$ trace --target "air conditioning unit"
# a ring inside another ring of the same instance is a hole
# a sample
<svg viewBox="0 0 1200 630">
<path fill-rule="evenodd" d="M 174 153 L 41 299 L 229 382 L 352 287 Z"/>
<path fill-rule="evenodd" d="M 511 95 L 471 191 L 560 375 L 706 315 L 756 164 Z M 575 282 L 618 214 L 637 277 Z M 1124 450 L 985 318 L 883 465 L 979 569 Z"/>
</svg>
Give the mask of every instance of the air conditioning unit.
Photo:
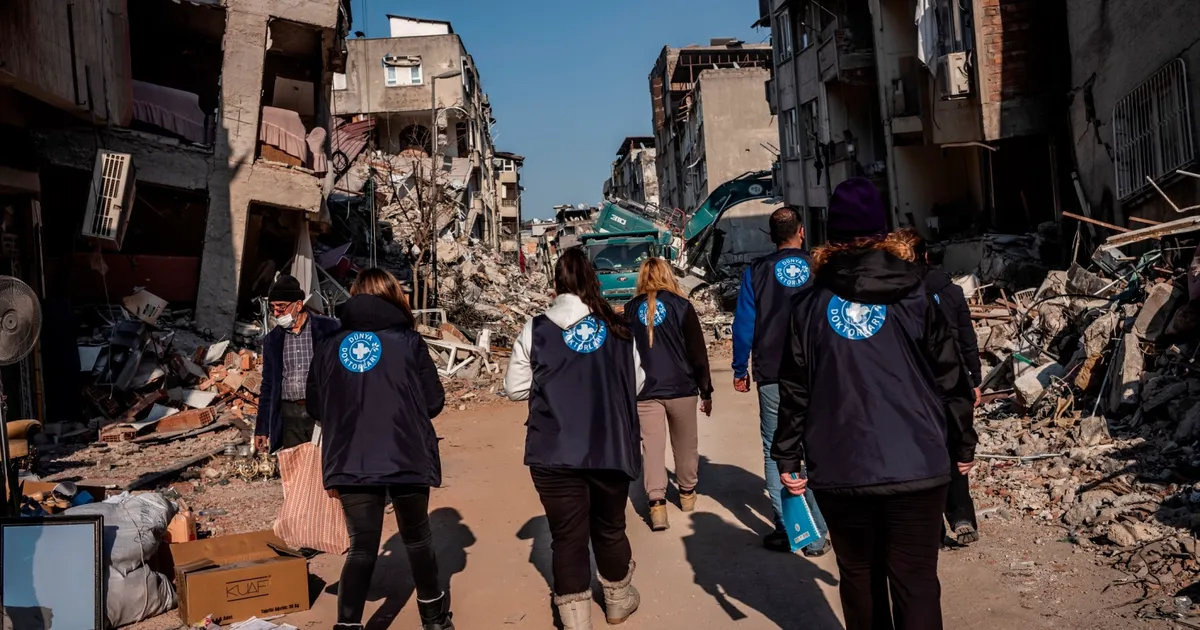
<svg viewBox="0 0 1200 630">
<path fill-rule="evenodd" d="M 135 196 L 135 168 L 130 154 L 99 150 L 96 156 L 92 184 L 89 193 L 82 231 L 83 236 L 96 239 L 106 248 L 120 250 Z"/>
<path fill-rule="evenodd" d="M 959 99 L 968 97 L 971 92 L 971 73 L 972 69 L 968 52 L 956 52 L 939 57 L 937 61 L 938 66 L 937 80 L 941 89 L 941 96 L 943 100 Z"/>
</svg>

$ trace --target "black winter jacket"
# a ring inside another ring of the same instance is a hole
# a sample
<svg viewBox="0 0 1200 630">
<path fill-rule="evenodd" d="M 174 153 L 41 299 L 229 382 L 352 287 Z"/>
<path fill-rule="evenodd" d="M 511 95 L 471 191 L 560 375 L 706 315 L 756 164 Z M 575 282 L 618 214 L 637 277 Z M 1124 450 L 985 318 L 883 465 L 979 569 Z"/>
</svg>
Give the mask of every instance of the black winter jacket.
<svg viewBox="0 0 1200 630">
<path fill-rule="evenodd" d="M 263 378 L 260 391 L 260 404 L 255 429 L 256 436 L 269 436 L 271 453 L 278 451 L 282 444 L 282 412 L 283 350 L 287 333 L 282 328 L 276 327 L 263 338 Z M 307 326 L 312 326 L 312 340 L 314 351 L 323 339 L 335 333 L 340 327 L 338 320 L 309 312 Z"/>
<path fill-rule="evenodd" d="M 653 346 L 649 339 L 649 300 L 647 294 L 638 295 L 625 305 L 624 314 L 635 336 L 645 376 L 645 384 L 638 396 L 638 400 L 666 400 L 698 395 L 705 400 L 710 399 L 713 390 L 705 339 L 697 313 L 689 300 L 669 292 L 659 291 L 656 296 Z"/>
<path fill-rule="evenodd" d="M 307 410 L 321 424 L 324 487 L 405 485 L 439 486 L 441 482 L 441 469 L 437 438 L 431 419 L 440 413 L 444 404 L 444 391 L 427 346 L 396 306 L 376 296 L 358 295 L 346 302 L 340 310 L 342 329 L 316 346 L 307 384 Z"/>
<path fill-rule="evenodd" d="M 800 472 L 802 462 L 807 463 L 810 487 L 818 490 L 854 494 L 889 494 L 929 489 L 948 482 L 952 462 L 972 462 L 977 439 L 973 426 L 973 393 L 949 322 L 923 285 L 924 268 L 877 250 L 855 250 L 835 255 L 817 272 L 814 289 L 797 295 L 792 308 L 790 334 L 781 371 L 779 422 L 771 453 L 782 473 Z"/>
<path fill-rule="evenodd" d="M 943 271 L 930 269 L 926 274 L 925 283 L 929 291 L 935 296 L 935 300 L 954 327 L 958 345 L 974 387 L 979 387 L 982 381 L 981 366 L 977 337 L 974 330 L 967 301 L 962 288 L 955 284 L 950 276 Z"/>
</svg>

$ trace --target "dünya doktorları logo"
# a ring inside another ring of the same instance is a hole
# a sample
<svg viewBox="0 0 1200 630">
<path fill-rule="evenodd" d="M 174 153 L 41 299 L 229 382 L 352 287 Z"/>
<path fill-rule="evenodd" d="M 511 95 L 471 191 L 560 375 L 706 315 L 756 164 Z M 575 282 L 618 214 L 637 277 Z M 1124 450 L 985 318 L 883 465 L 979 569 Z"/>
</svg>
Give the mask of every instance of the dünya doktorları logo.
<svg viewBox="0 0 1200 630">
<path fill-rule="evenodd" d="M 374 368 L 382 357 L 382 347 L 379 339 L 374 332 L 353 332 L 346 336 L 339 348 L 339 357 L 342 364 L 349 371 L 360 373 L 366 372 Z"/>
<path fill-rule="evenodd" d="M 810 274 L 810 268 L 808 262 L 800 257 L 794 256 L 790 256 L 780 260 L 775 264 L 774 273 L 776 280 L 782 285 L 788 288 L 796 288 L 802 286 L 809 280 Z"/>
<path fill-rule="evenodd" d="M 866 339 L 875 335 L 884 326 L 887 310 L 885 305 L 870 305 L 847 301 L 835 295 L 831 299 L 827 312 L 827 319 L 832 328 L 841 336 L 847 339 L 856 340 Z"/>
<path fill-rule="evenodd" d="M 607 337 L 607 325 L 590 315 L 571 327 L 563 331 L 563 339 L 567 346 L 574 351 L 585 354 L 594 352 L 602 347 Z"/>
<path fill-rule="evenodd" d="M 661 300 L 656 300 L 655 314 L 653 322 L 655 326 L 661 325 L 665 319 L 667 312 L 665 305 Z M 649 326 L 648 317 L 648 301 L 641 304 L 638 310 L 638 316 L 643 325 Z"/>
</svg>

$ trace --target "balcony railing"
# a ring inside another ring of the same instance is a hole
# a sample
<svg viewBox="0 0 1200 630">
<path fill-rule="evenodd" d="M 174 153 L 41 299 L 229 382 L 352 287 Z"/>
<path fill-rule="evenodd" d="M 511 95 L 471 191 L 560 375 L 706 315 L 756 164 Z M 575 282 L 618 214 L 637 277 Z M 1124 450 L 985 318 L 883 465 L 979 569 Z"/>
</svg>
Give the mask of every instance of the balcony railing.
<svg viewBox="0 0 1200 630">
<path fill-rule="evenodd" d="M 501 199 L 501 206 L 511 206 L 515 207 L 517 204 L 517 199 Z"/>
</svg>

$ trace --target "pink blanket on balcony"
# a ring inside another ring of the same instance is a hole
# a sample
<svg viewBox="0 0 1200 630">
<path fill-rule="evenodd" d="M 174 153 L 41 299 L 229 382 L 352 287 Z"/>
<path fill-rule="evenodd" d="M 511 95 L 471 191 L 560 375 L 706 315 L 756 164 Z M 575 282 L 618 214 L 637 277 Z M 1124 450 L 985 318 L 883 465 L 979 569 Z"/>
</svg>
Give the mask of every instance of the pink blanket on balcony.
<svg viewBox="0 0 1200 630">
<path fill-rule="evenodd" d="M 307 166 L 316 173 L 322 174 L 328 171 L 325 143 L 328 134 L 324 128 L 320 127 L 315 127 L 307 136 L 306 141 L 309 151 L 309 159 Z"/>
<path fill-rule="evenodd" d="M 259 139 L 303 161 L 307 162 L 308 152 L 305 127 L 298 112 L 267 106 L 263 106 L 262 111 Z"/>
<path fill-rule="evenodd" d="M 198 94 L 135 80 L 132 83 L 133 107 L 133 118 L 161 128 L 196 143 L 207 144 L 206 118 L 199 104 Z"/>
</svg>

